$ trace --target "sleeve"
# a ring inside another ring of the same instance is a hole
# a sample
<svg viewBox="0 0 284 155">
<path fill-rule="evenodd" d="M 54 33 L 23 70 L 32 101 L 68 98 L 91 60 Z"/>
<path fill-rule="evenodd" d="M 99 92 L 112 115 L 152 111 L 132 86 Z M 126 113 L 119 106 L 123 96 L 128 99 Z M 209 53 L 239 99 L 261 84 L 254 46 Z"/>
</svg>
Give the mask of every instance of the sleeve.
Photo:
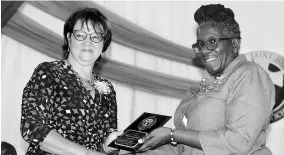
<svg viewBox="0 0 284 155">
<path fill-rule="evenodd" d="M 104 102 L 108 105 L 108 111 L 105 113 L 109 116 L 106 119 L 108 126 L 106 130 L 106 132 L 104 132 L 104 136 L 103 141 L 105 141 L 109 135 L 111 133 L 115 130 L 117 130 L 117 106 L 116 95 L 116 91 L 115 91 L 113 86 L 112 83 L 107 80 L 102 80 L 108 85 L 109 93 L 105 94 L 103 98 Z M 102 142 L 100 147 L 102 152 L 103 150 L 103 143 Z"/>
<path fill-rule="evenodd" d="M 51 130 L 48 125 L 48 119 L 50 114 L 49 112 L 50 106 L 49 102 L 52 89 L 50 74 L 47 63 L 42 63 L 36 67 L 29 81 L 26 85 L 23 91 L 22 102 L 21 106 L 22 110 L 21 119 L 21 123 L 20 128 L 23 139 L 29 143 L 35 145 L 40 145 L 40 144 Z"/>
<path fill-rule="evenodd" d="M 199 131 L 200 142 L 203 150 L 206 155 L 213 155 L 243 154 L 247 154 L 253 146 L 260 134 L 264 134 L 262 131 L 269 122 L 269 119 L 272 112 L 272 108 L 274 104 L 274 99 L 275 95 L 273 83 L 267 74 L 262 68 L 257 66 L 250 70 L 246 70 L 240 74 L 240 77 L 235 80 L 231 87 L 229 91 L 227 107 L 226 112 L 226 119 L 225 126 L 221 128 L 214 130 Z"/>
<path fill-rule="evenodd" d="M 113 84 L 112 86 L 111 82 L 107 81 L 108 84 L 111 91 L 110 92 L 107 97 L 109 99 L 107 99 L 109 103 L 109 110 L 108 114 L 109 112 L 110 122 L 110 130 L 117 130 L 117 106 L 116 95 L 116 91 L 114 89 Z"/>
</svg>

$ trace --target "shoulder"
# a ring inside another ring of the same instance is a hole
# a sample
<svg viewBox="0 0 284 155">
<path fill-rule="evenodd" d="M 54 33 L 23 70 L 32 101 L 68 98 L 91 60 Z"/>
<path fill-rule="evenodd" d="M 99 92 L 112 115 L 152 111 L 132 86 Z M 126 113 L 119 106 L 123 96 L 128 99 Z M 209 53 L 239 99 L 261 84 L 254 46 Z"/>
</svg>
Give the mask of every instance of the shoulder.
<svg viewBox="0 0 284 155">
<path fill-rule="evenodd" d="M 110 82 L 111 81 L 105 78 L 103 78 L 97 75 L 95 75 L 95 78 L 100 82 L 102 82 L 112 86 L 112 83 Z"/>
<path fill-rule="evenodd" d="M 41 76 L 51 78 L 53 77 L 62 75 L 64 70 L 64 65 L 63 61 L 58 60 L 54 60 L 54 61 L 47 62 L 43 62 L 41 63 L 35 68 L 33 73 L 33 77 Z"/>
<path fill-rule="evenodd" d="M 230 87 L 233 91 L 235 88 L 245 88 L 256 91 L 258 89 L 265 89 L 272 90 L 273 92 L 274 87 L 273 83 L 268 73 L 259 65 L 253 62 L 247 61 L 245 61 L 242 63 L 235 69 L 230 77 L 232 83 L 230 86 Z"/>
<path fill-rule="evenodd" d="M 112 81 L 111 83 L 108 79 L 100 77 L 101 76 L 95 75 L 95 78 L 97 82 L 96 81 L 97 84 L 96 85 L 103 88 L 108 90 L 109 88 L 110 90 L 110 91 L 115 93 L 115 90 L 113 86 Z"/>
<path fill-rule="evenodd" d="M 253 105 L 255 107 L 266 107 L 268 108 L 273 107 L 274 103 L 274 98 L 275 92 L 274 85 L 268 74 L 265 69 L 262 68 L 259 64 L 249 61 L 244 61 L 233 71 L 231 76 L 230 77 L 231 80 L 229 84 L 229 92 L 228 90 L 229 96 L 228 103 L 238 103 L 234 101 L 236 101 L 240 99 L 245 103 L 252 103 L 250 104 L 244 104 L 249 106 Z"/>
<path fill-rule="evenodd" d="M 54 60 L 54 61 L 47 62 L 43 62 L 38 65 L 35 69 L 36 70 L 53 70 L 55 68 L 63 65 L 62 61 L 58 60 Z"/>
<path fill-rule="evenodd" d="M 43 62 L 37 65 L 37 66 L 34 70 L 27 85 L 27 86 L 32 87 L 34 87 L 31 85 L 40 85 L 40 87 L 43 87 L 43 86 L 42 84 L 51 84 L 54 79 L 56 73 L 58 72 L 54 72 L 54 68 L 56 68 L 56 66 L 60 65 L 61 62 L 57 60 L 53 61 L 47 62 Z M 47 85 L 45 85 L 44 86 L 45 87 L 47 87 Z M 51 85 L 48 85 L 49 86 Z"/>
<path fill-rule="evenodd" d="M 232 76 L 238 79 L 241 77 L 249 77 L 260 76 L 264 76 L 268 78 L 269 78 L 269 76 L 267 72 L 258 64 L 250 61 L 244 61 L 244 62 L 240 64 L 238 68 L 234 71 L 232 75 L 234 75 Z"/>
</svg>

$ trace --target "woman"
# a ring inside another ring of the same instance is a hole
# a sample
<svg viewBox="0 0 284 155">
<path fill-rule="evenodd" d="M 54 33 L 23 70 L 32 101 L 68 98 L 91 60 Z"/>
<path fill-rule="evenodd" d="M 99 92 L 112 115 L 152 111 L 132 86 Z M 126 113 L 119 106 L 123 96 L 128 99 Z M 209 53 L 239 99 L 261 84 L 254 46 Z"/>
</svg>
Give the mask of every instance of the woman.
<svg viewBox="0 0 284 155">
<path fill-rule="evenodd" d="M 64 27 L 63 60 L 42 63 L 37 66 L 31 78 L 24 89 L 22 103 L 21 132 L 23 138 L 30 144 L 26 154 L 45 155 L 51 154 L 70 155 L 91 155 L 107 153 L 109 154 L 118 152 L 116 149 L 107 147 L 108 143 L 116 138 L 116 136 L 122 134 L 119 132 L 113 132 L 117 127 L 117 112 L 116 93 L 111 83 L 107 80 L 100 77 L 94 73 L 94 68 L 97 65 L 102 53 L 106 51 L 111 41 L 112 35 L 109 23 L 107 19 L 99 10 L 92 8 L 88 8 L 78 11 L 71 15 L 66 21 Z"/>
<path fill-rule="evenodd" d="M 15 147 L 11 144 L 7 142 L 3 141 L 1 143 L 1 155 L 17 155 L 17 153 Z"/>
<path fill-rule="evenodd" d="M 268 126 L 274 103 L 275 94 L 273 84 L 267 73 L 258 65 L 252 62 L 247 61 L 244 55 L 239 54 L 241 40 L 239 25 L 235 20 L 233 11 L 219 4 L 215 5 L 211 5 L 201 6 L 194 14 L 195 21 L 198 23 L 197 33 L 197 41 L 192 47 L 204 64 L 206 68 L 207 73 L 201 81 L 199 87 L 191 88 L 176 110 L 174 120 L 175 127 L 171 129 L 164 127 L 159 128 L 153 131 L 140 141 L 144 143 L 139 150 L 141 154 L 194 155 L 227 155 L 231 154 L 242 155 L 268 155 L 272 153 L 265 145 L 266 138 L 265 133 Z"/>
</svg>

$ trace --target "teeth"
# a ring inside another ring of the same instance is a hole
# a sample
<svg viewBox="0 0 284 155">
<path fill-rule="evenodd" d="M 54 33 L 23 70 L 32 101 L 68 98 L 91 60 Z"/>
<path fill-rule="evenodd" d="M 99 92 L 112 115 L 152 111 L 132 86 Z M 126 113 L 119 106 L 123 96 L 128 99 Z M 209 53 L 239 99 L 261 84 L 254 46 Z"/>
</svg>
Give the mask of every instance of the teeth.
<svg viewBox="0 0 284 155">
<path fill-rule="evenodd" d="M 211 61 L 215 59 L 216 58 L 210 58 L 204 61 L 208 62 L 206 61 Z"/>
</svg>

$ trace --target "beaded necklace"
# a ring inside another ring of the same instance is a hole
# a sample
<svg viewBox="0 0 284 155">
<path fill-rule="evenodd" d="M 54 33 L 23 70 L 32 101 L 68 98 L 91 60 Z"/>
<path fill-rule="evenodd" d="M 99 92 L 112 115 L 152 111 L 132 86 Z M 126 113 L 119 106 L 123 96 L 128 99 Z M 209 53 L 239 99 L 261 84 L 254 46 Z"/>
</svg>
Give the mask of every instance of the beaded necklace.
<svg viewBox="0 0 284 155">
<path fill-rule="evenodd" d="M 218 77 L 215 77 L 214 80 L 213 80 L 209 78 L 204 78 L 204 76 L 201 80 L 201 82 L 199 86 L 199 92 L 204 92 L 202 93 L 212 90 L 214 88 L 216 88 L 222 81 L 226 76 L 227 78 L 227 74 L 224 74 Z"/>
</svg>

